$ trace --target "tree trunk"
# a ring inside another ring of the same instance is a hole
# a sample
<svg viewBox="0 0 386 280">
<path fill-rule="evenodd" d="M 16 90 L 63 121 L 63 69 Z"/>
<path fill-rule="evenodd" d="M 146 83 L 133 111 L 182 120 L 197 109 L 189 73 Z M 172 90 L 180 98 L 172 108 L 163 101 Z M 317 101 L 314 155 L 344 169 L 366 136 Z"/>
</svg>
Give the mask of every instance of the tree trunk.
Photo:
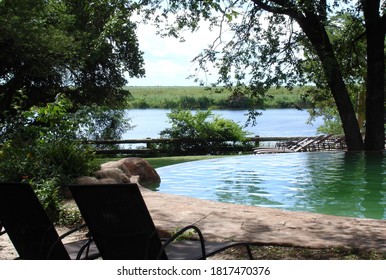
<svg viewBox="0 0 386 280">
<path fill-rule="evenodd" d="M 337 107 L 342 123 L 348 150 L 364 150 L 364 144 L 351 99 L 350 99 L 348 91 L 344 82 L 340 67 L 329 39 L 327 32 L 317 16 L 313 14 L 307 14 L 306 17 L 301 17 L 297 18 L 297 21 L 315 49 L 318 56 L 321 61 L 327 80 L 329 86 Z"/>
<path fill-rule="evenodd" d="M 371 1 L 362 1 L 366 27 L 367 49 L 367 73 L 366 96 L 366 131 L 365 144 L 366 150 L 383 150 L 385 146 L 384 123 L 384 73 L 385 69 L 384 56 L 384 41 L 385 31 L 382 27 L 382 19 L 379 14 L 379 1 L 369 0 Z"/>
</svg>

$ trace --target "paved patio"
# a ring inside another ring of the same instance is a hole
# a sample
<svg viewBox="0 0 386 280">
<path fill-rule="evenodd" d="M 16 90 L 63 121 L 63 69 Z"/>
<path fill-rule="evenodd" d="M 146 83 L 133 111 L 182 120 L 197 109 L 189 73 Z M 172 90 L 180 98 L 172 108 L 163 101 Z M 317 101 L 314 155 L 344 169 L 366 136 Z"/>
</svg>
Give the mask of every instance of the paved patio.
<svg viewBox="0 0 386 280">
<path fill-rule="evenodd" d="M 155 192 L 141 188 L 143 196 L 156 225 L 162 231 L 171 232 L 193 223 L 201 229 L 207 241 L 238 241 L 259 243 L 263 244 L 290 245 L 317 248 L 336 246 L 342 246 L 354 248 L 375 249 L 386 253 L 386 220 L 380 220 L 349 218 L 301 212 L 294 212 L 275 209 L 217 202 Z M 0 259 L 14 259 L 17 255 L 7 236 L 3 234 L 0 238 Z"/>
<path fill-rule="evenodd" d="M 162 230 L 171 231 L 189 224 L 195 224 L 202 230 L 206 240 L 217 241 L 225 241 L 229 240 L 242 241 L 270 244 L 286 244 L 318 248 L 333 246 L 342 246 L 380 250 L 386 253 L 386 220 L 358 219 L 300 212 L 284 211 L 275 209 L 215 202 L 175 195 L 164 194 L 142 189 L 143 195 L 156 226 Z"/>
</svg>

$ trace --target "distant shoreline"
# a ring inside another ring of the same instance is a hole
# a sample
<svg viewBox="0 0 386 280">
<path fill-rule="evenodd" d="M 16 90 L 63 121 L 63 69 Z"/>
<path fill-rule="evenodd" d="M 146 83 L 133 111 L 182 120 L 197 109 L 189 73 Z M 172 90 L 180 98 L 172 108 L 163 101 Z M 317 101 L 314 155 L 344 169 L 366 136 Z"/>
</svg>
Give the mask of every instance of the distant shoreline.
<svg viewBox="0 0 386 280">
<path fill-rule="evenodd" d="M 253 98 L 241 94 L 232 96 L 229 90 L 218 88 L 211 89 L 201 86 L 127 86 L 123 88 L 130 92 L 132 96 L 127 99 L 125 107 L 136 109 L 174 109 L 176 108 L 185 109 L 264 109 L 274 108 L 276 109 L 286 109 L 290 108 L 305 109 L 312 107 L 311 101 L 304 97 L 308 87 L 299 87 L 295 88 L 291 91 L 285 88 L 273 88 L 268 91 L 263 98 Z"/>
</svg>

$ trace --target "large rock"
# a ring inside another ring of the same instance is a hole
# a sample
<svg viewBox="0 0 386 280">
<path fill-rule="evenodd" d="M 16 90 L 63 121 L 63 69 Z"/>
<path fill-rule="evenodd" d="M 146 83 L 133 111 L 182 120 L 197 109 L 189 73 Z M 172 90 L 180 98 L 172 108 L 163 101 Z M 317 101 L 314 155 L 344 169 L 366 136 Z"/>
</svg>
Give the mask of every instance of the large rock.
<svg viewBox="0 0 386 280">
<path fill-rule="evenodd" d="M 126 169 L 130 172 L 130 176 L 139 176 L 139 183 L 144 185 L 149 184 L 153 184 L 158 183 L 158 185 L 161 181 L 161 180 L 158 174 L 152 166 L 145 160 L 141 158 L 135 157 L 131 157 L 133 158 L 125 158 L 121 160 L 117 161 L 122 164 L 122 170 Z"/>
<path fill-rule="evenodd" d="M 117 161 L 113 161 L 105 163 L 101 165 L 101 170 L 97 172 L 97 179 L 108 178 L 114 178 L 118 183 L 137 182 L 143 185 L 148 186 L 146 185 L 160 184 L 161 180 L 158 174 L 152 166 L 145 160 L 141 158 L 136 157 L 126 158 Z"/>
<path fill-rule="evenodd" d="M 103 179 L 107 179 L 109 178 L 114 180 L 118 183 L 131 183 L 130 176 L 127 176 L 120 168 L 108 167 L 110 168 L 100 169 L 100 170 L 96 172 L 96 178 L 100 180 Z"/>
<path fill-rule="evenodd" d="M 160 177 L 153 167 L 145 160 L 141 158 L 135 157 L 130 158 L 125 158 L 117 161 L 113 161 L 102 164 L 100 170 L 96 171 L 95 177 L 88 177 L 88 176 L 77 178 L 74 183 L 77 184 L 105 184 L 128 183 L 137 183 L 141 187 L 143 186 L 151 188 L 158 185 L 161 181 Z M 71 198 L 70 192 L 66 189 L 63 189 L 65 198 Z"/>
<path fill-rule="evenodd" d="M 126 166 L 121 163 L 121 160 L 117 161 L 113 161 L 107 162 L 101 165 L 101 170 L 114 169 L 120 169 L 125 175 L 129 176 L 131 175 L 130 172 Z"/>
</svg>

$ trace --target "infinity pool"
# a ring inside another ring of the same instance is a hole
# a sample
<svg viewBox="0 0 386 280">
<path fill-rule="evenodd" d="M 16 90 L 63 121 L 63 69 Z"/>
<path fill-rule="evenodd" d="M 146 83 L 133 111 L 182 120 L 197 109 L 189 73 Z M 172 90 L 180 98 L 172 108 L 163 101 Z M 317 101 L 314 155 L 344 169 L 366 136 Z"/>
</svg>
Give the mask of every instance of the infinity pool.
<svg viewBox="0 0 386 280">
<path fill-rule="evenodd" d="M 223 202 L 278 208 L 295 211 L 303 211 L 354 217 L 382 219 L 386 219 L 386 162 L 385 153 L 323 152 L 312 152 L 308 153 L 293 153 L 238 156 L 191 162 L 173 165 L 156 169 L 162 181 L 156 190 L 165 193 L 176 194 Z"/>
</svg>

